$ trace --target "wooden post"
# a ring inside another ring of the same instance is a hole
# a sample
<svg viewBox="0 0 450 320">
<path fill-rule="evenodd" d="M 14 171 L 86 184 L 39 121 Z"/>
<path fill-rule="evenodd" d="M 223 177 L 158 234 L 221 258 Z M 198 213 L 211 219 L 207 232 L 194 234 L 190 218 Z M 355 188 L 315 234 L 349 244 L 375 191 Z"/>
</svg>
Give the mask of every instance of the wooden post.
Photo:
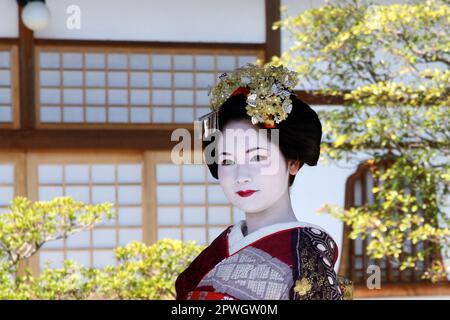
<svg viewBox="0 0 450 320">
<path fill-rule="evenodd" d="M 266 62 L 270 61 L 273 56 L 281 56 L 281 33 L 280 29 L 272 30 L 273 23 L 280 20 L 280 8 L 281 4 L 280 0 L 265 0 L 265 4 L 266 38 L 266 56 L 265 58 Z"/>
<path fill-rule="evenodd" d="M 19 89 L 19 103 L 18 105 L 20 109 L 20 129 L 33 129 L 35 126 L 35 91 L 34 87 L 35 83 L 34 58 L 34 36 L 33 31 L 27 28 L 22 21 L 21 16 L 24 4 L 19 2 L 18 11 L 19 34 L 18 45 Z M 29 265 L 29 260 L 20 262 L 17 271 L 18 275 L 25 275 L 25 270 Z M 24 194 L 28 194 L 26 189 Z"/>
<path fill-rule="evenodd" d="M 35 57 L 34 52 L 34 36 L 33 31 L 27 28 L 23 23 L 21 18 L 21 14 L 23 10 L 23 5 L 19 5 L 18 15 L 19 31 L 19 85 L 20 125 L 21 129 L 31 129 L 35 128 L 35 65 L 34 61 Z"/>
</svg>

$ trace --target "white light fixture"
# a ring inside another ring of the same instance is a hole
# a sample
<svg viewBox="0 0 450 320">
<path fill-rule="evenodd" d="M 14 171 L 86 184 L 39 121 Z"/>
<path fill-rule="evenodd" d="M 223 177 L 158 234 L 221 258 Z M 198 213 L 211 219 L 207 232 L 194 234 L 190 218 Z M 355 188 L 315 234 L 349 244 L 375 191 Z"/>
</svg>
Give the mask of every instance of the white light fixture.
<svg viewBox="0 0 450 320">
<path fill-rule="evenodd" d="M 50 18 L 50 11 L 46 5 L 44 0 L 31 0 L 25 1 L 21 0 L 23 1 L 18 1 L 20 5 L 25 5 L 22 11 L 21 18 L 26 27 L 34 31 L 42 30 L 46 28 L 49 22 Z"/>
</svg>

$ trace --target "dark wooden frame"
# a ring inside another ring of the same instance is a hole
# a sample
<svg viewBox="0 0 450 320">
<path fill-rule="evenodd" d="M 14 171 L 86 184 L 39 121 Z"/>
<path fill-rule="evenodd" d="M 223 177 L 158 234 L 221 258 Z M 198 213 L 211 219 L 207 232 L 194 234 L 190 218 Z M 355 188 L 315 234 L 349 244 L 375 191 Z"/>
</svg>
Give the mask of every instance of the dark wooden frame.
<svg viewBox="0 0 450 320">
<path fill-rule="evenodd" d="M 34 37 L 33 32 L 24 25 L 21 19 L 21 14 L 24 6 L 19 6 L 18 14 L 19 28 L 19 37 L 18 41 L 19 45 L 19 81 L 20 103 L 20 125 L 21 129 L 33 129 L 35 126 L 35 98 L 34 65 L 34 51 Z"/>
<path fill-rule="evenodd" d="M 266 51 L 266 60 L 270 60 L 274 56 L 281 56 L 281 29 L 273 30 L 272 27 L 273 23 L 280 20 L 281 17 L 280 12 L 281 0 L 265 0 L 265 12 L 266 28 L 265 32 L 266 36 L 266 45 L 265 43 Z"/>
</svg>

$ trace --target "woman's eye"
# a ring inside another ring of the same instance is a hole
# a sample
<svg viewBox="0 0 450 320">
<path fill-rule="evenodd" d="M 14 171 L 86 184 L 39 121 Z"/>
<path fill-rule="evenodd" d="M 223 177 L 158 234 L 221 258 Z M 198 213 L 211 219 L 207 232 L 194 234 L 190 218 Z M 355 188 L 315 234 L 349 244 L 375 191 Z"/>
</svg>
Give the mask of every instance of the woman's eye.
<svg viewBox="0 0 450 320">
<path fill-rule="evenodd" d="M 221 165 L 232 165 L 234 162 L 233 161 L 229 159 L 226 159 L 221 161 Z"/>
<path fill-rule="evenodd" d="M 254 161 L 253 160 L 256 159 L 255 161 L 263 161 L 267 159 L 267 157 L 265 156 L 259 155 L 257 155 L 251 158 L 253 159 L 250 160 Z"/>
</svg>

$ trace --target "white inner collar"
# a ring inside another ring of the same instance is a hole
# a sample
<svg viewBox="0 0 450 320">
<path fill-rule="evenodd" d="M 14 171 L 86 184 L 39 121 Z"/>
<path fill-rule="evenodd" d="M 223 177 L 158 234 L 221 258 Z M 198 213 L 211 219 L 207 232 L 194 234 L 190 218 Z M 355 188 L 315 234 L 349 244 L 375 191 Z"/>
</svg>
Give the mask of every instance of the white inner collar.
<svg viewBox="0 0 450 320">
<path fill-rule="evenodd" d="M 306 222 L 298 221 L 282 223 L 275 224 L 263 227 L 251 233 L 246 236 L 243 235 L 242 230 L 242 226 L 246 224 L 245 220 L 241 220 L 232 227 L 228 236 L 228 247 L 229 251 L 228 254 L 231 255 L 235 253 L 241 249 L 262 238 L 269 235 L 280 231 L 298 227 L 313 227 L 325 232 L 325 230 L 318 226 Z"/>
</svg>

